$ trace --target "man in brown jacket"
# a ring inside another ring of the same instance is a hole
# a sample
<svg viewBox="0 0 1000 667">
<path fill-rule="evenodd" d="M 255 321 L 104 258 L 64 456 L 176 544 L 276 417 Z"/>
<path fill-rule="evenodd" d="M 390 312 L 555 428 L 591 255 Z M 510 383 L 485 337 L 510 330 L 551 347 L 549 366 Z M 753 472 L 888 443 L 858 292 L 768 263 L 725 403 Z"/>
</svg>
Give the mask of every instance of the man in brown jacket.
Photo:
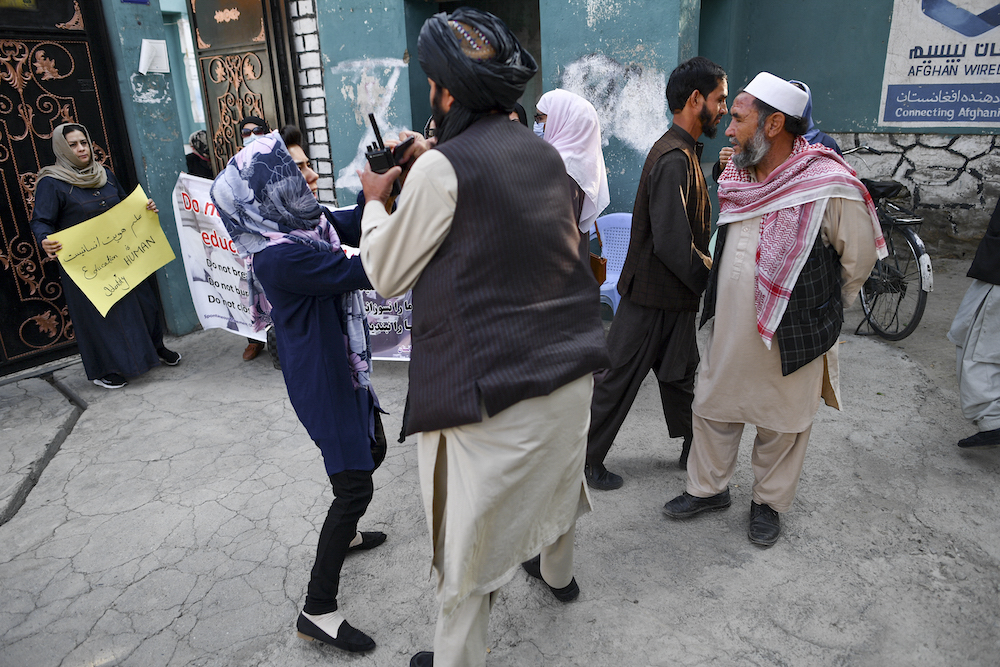
<svg viewBox="0 0 1000 667">
<path fill-rule="evenodd" d="M 622 477 L 607 470 L 603 462 L 648 370 L 656 371 L 666 423 L 671 438 L 684 437 L 679 467 L 685 468 L 692 436 L 691 410 L 695 372 L 699 361 L 695 324 L 700 297 L 705 288 L 711 264 L 708 247 L 712 211 L 700 162 L 702 145 L 695 140 L 703 134 L 712 138 L 727 109 L 728 86 L 724 69 L 704 57 L 695 57 L 681 64 L 670 74 L 665 93 L 674 118 L 672 127 L 654 145 L 646 158 L 635 201 L 629 250 L 617 287 L 622 297 L 607 340 L 612 365 L 595 386 L 587 451 L 586 480 L 592 488 L 607 490 L 619 488 L 623 483 Z"/>
</svg>

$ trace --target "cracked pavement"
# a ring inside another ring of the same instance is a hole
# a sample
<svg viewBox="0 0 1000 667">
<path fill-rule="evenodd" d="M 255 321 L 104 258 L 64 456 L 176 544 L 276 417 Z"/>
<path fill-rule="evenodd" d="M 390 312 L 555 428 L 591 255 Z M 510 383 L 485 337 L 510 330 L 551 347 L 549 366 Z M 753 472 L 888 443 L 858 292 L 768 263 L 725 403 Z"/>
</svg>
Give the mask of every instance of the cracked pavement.
<svg viewBox="0 0 1000 667">
<path fill-rule="evenodd" d="M 347 558 L 339 603 L 346 617 L 378 642 L 375 652 L 358 656 L 296 638 L 294 630 L 321 522 L 332 496 L 319 455 L 289 405 L 281 376 L 264 355 L 249 363 L 240 360 L 244 339 L 213 329 L 169 341 L 185 357 L 177 368 L 159 367 L 113 392 L 89 385 L 78 362 L 53 373 L 52 380 L 26 379 L 0 386 L 0 510 L 14 515 L 0 529 L 0 667 L 223 666 L 406 665 L 414 651 L 431 649 L 436 612 L 426 525 L 418 489 L 414 438 L 396 445 L 406 388 L 406 363 L 376 362 L 372 381 L 389 416 L 384 422 L 391 441 L 387 459 L 375 475 L 375 496 L 360 528 L 387 532 L 386 545 Z M 621 491 L 593 493 L 595 510 L 577 523 L 576 575 L 583 591 L 577 603 L 561 604 L 522 572 L 502 589 L 490 620 L 490 667 L 522 665 L 994 665 L 1000 652 L 1000 490 L 1000 450 L 962 451 L 953 443 L 974 431 L 959 413 L 952 347 L 943 337 L 965 288 L 968 260 L 935 261 L 935 285 L 921 329 L 898 345 L 852 334 L 861 312 L 850 310 L 840 345 L 845 412 L 819 409 L 794 509 L 782 517 L 782 538 L 768 551 L 751 545 L 745 537 L 752 479 L 748 454 L 754 431 L 747 427 L 732 490 L 733 508 L 684 522 L 665 519 L 659 507 L 684 488 L 684 473 L 675 467 L 681 443 L 667 439 L 655 383 L 648 377 L 606 463 L 627 480 Z"/>
</svg>

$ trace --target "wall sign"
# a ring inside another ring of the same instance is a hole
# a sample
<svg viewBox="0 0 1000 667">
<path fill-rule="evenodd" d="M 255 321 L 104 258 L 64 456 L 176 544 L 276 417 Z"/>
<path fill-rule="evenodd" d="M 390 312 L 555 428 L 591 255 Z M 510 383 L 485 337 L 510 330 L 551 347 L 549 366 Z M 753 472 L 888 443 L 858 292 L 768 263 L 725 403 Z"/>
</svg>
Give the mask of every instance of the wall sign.
<svg viewBox="0 0 1000 667">
<path fill-rule="evenodd" d="M 887 51 L 879 117 L 879 125 L 903 127 L 1000 127 L 1000 4 L 995 0 L 895 0 Z"/>
</svg>

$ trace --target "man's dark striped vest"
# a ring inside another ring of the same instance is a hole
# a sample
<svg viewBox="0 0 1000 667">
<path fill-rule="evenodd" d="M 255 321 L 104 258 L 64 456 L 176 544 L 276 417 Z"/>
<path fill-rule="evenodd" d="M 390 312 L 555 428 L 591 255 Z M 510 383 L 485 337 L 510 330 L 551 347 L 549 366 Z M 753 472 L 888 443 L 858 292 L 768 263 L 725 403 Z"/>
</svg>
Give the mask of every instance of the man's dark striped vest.
<svg viewBox="0 0 1000 667">
<path fill-rule="evenodd" d="M 820 229 L 804 266 L 794 286 L 785 312 L 775 332 L 773 341 L 779 346 L 783 376 L 787 376 L 822 355 L 836 343 L 844 320 L 842 299 L 840 258 L 835 249 L 824 244 Z M 713 266 L 709 278 L 701 321 L 701 327 L 715 314 L 719 270 L 729 224 L 718 227 Z M 725 331 L 716 331 L 716 335 L 725 335 Z"/>
<path fill-rule="evenodd" d="M 580 257 L 580 236 L 572 207 L 572 194 L 563 162 L 556 150 L 522 126 L 497 113 L 480 120 L 436 149 L 448 159 L 458 176 L 458 198 L 450 232 L 414 286 L 408 433 L 441 429 L 481 421 L 481 403 L 490 417 L 524 399 L 542 396 L 609 363 L 599 311 L 599 289 L 589 267 Z"/>
<path fill-rule="evenodd" d="M 633 209 L 633 218 L 629 249 L 618 283 L 618 291 L 633 303 L 647 307 L 680 312 L 698 310 L 701 294 L 693 292 L 654 254 L 652 227 L 649 210 L 649 173 L 660 158 L 671 150 L 682 151 L 688 162 L 688 178 L 686 183 L 670 184 L 681 189 L 686 199 L 687 221 L 656 221 L 657 225 L 690 224 L 695 246 L 707 256 L 710 236 L 711 206 L 706 183 L 699 162 L 700 144 L 689 143 L 676 127 L 673 127 L 652 146 L 644 164 Z"/>
</svg>

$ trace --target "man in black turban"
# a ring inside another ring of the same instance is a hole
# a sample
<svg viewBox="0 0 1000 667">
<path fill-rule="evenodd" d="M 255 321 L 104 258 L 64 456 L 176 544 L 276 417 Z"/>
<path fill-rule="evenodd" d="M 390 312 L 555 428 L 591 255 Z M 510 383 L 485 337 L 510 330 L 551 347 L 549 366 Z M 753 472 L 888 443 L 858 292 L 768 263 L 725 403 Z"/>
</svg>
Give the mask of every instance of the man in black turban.
<svg viewBox="0 0 1000 667">
<path fill-rule="evenodd" d="M 522 49 L 516 38 L 502 21 L 491 14 L 463 6 L 450 15 L 442 12 L 425 22 L 418 39 L 418 57 L 421 67 L 438 90 L 438 95 L 432 99 L 438 143 L 444 142 L 460 133 L 482 117 L 495 112 L 511 113 L 527 84 L 537 71 L 537 65 L 531 54 Z M 446 116 L 440 106 L 440 91 L 445 88 L 455 100 Z"/>
<path fill-rule="evenodd" d="M 594 370 L 608 364 L 599 312 L 599 291 L 588 264 L 583 263 L 571 182 L 558 151 L 508 116 L 537 67 L 506 26 L 495 16 L 464 7 L 451 15 L 437 14 L 424 25 L 418 41 L 420 63 L 429 77 L 437 134 L 433 142 L 417 141 L 419 155 L 410 170 L 392 215 L 384 206 L 399 168 L 378 176 L 367 169 L 361 176 L 366 198 L 360 254 L 367 274 L 380 294 L 391 296 L 414 290 L 408 434 L 417 433 L 421 484 L 431 537 L 440 608 L 433 652 L 417 653 L 410 665 L 484 666 L 489 613 L 499 587 L 512 578 L 521 562 L 529 575 L 545 582 L 542 590 L 567 603 L 580 593 L 573 575 L 573 540 L 576 517 L 590 508 L 583 472 Z"/>
</svg>

